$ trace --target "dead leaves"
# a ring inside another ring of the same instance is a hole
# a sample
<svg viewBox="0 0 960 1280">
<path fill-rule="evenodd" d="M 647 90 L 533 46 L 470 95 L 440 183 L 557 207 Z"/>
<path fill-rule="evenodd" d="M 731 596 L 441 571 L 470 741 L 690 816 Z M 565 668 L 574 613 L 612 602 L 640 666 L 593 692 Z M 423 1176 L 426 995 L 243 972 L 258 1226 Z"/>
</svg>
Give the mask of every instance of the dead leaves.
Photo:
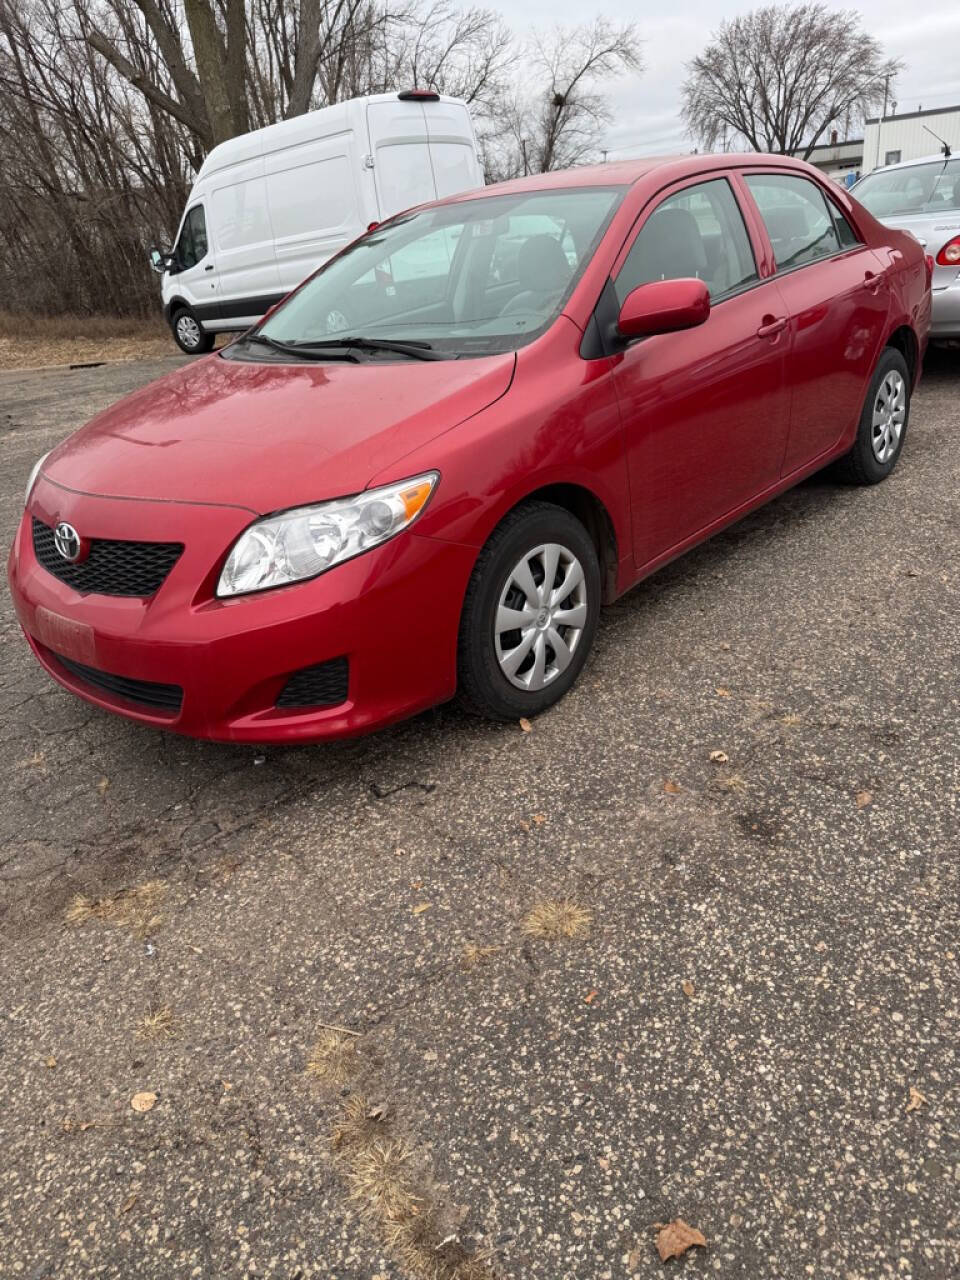
<svg viewBox="0 0 960 1280">
<path fill-rule="evenodd" d="M 423 902 L 411 908 L 411 913 L 415 916 L 421 915 L 430 909 L 434 905 L 430 902 Z"/>
<path fill-rule="evenodd" d="M 685 997 L 692 1000 L 695 995 L 695 987 L 693 981 L 686 979 L 681 982 L 681 989 Z"/>
<path fill-rule="evenodd" d="M 663 792 L 669 794 L 673 794 L 673 795 L 681 793 L 682 789 L 681 785 L 672 780 L 666 780 L 663 784 Z"/>
<path fill-rule="evenodd" d="M 905 1107 L 905 1112 L 908 1114 L 928 1105 L 928 1101 L 925 1095 L 914 1086 L 909 1086 L 909 1098 Z"/>
<path fill-rule="evenodd" d="M 714 688 L 716 696 L 727 699 L 731 697 L 731 691 L 725 687 L 718 686 Z"/>
<path fill-rule="evenodd" d="M 653 1228 L 657 1231 L 656 1244 L 661 1261 L 665 1262 L 670 1259 L 681 1256 L 692 1247 L 706 1247 L 706 1239 L 700 1231 L 678 1218 L 666 1224 L 656 1223 Z"/>
<path fill-rule="evenodd" d="M 858 810 L 862 809 L 870 805 L 873 800 L 873 794 L 868 790 L 861 790 L 856 795 L 855 800 L 856 806 Z"/>
<path fill-rule="evenodd" d="M 724 764 L 728 762 L 729 759 L 728 754 L 721 750 L 715 750 L 710 752 L 709 758 L 712 763 L 717 764 Z"/>
<path fill-rule="evenodd" d="M 530 733 L 532 730 L 532 725 L 528 719 L 521 717 L 518 722 L 520 728 L 523 733 Z"/>
<path fill-rule="evenodd" d="M 524 933 L 531 937 L 551 941 L 577 939 L 587 936 L 593 917 L 590 911 L 569 900 L 544 901 L 533 907 L 523 919 L 522 926 Z"/>
<path fill-rule="evenodd" d="M 133 1110 L 139 1113 L 146 1113 L 153 1109 L 158 1100 L 158 1096 L 155 1092 L 149 1091 L 143 1091 L 135 1094 L 131 1099 L 130 1104 Z"/>
</svg>

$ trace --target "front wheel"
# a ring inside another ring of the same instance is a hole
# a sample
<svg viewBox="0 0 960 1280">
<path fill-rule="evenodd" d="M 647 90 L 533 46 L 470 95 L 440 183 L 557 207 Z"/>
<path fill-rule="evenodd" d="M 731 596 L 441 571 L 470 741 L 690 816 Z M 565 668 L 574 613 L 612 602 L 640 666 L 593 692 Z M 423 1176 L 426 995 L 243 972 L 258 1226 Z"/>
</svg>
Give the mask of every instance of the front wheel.
<svg viewBox="0 0 960 1280">
<path fill-rule="evenodd" d="M 459 701 L 470 711 L 495 719 L 508 720 L 538 714 L 559 700 L 576 681 L 593 642 L 600 610 L 601 578 L 596 547 L 584 526 L 565 509 L 537 500 L 517 508 L 500 523 L 479 556 L 469 583 L 461 619 L 458 653 Z"/>
<path fill-rule="evenodd" d="M 182 351 L 189 355 L 204 354 L 213 349 L 215 336 L 204 331 L 199 321 L 188 308 L 182 307 L 175 311 L 171 318 L 171 327 L 174 339 Z"/>
<path fill-rule="evenodd" d="M 835 465 L 839 476 L 850 484 L 871 485 L 884 480 L 893 471 L 902 450 L 908 424 L 911 392 L 909 370 L 901 352 L 893 348 L 886 348 L 881 355 L 870 383 L 853 448 Z"/>
</svg>

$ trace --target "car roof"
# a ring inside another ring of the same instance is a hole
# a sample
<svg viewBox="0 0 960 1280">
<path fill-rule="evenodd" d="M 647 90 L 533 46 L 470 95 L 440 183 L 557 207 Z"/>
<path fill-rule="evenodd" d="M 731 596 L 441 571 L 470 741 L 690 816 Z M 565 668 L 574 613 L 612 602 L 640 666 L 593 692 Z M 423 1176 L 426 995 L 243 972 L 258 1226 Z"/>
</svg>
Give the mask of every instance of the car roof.
<svg viewBox="0 0 960 1280">
<path fill-rule="evenodd" d="M 948 160 L 956 157 L 947 157 L 941 152 L 876 168 L 859 180 L 861 181 L 877 173 L 905 169 L 917 166 L 938 162 L 945 164 Z"/>
<path fill-rule="evenodd" d="M 747 167 L 795 168 L 798 172 L 822 177 L 821 172 L 804 162 L 779 153 L 738 153 L 702 153 L 640 157 L 530 175 L 455 194 L 433 203 L 454 203 L 487 195 L 506 195 L 543 190 L 571 189 L 581 187 L 631 186 L 655 173 L 663 185 L 697 174 Z"/>
</svg>

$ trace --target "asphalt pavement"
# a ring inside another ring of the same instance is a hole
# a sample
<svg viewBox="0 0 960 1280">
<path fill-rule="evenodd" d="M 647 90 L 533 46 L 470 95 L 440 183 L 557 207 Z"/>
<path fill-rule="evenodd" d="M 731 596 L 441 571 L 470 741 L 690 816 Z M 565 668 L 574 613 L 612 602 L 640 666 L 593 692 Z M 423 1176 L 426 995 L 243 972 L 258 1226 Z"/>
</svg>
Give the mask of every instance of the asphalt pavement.
<svg viewBox="0 0 960 1280">
<path fill-rule="evenodd" d="M 854 490 L 817 476 L 657 575 L 605 611 L 594 653 L 576 690 L 528 731 L 472 719 L 447 706 L 363 741 L 287 750 L 234 748 L 167 736 L 94 710 L 51 683 L 29 654 L 5 592 L 0 617 L 2 726 L 7 779 L 0 807 L 0 1277 L 383 1279 L 609 1280 L 664 1273 L 741 1280 L 947 1280 L 960 1266 L 960 352 L 930 359 L 899 468 L 884 486 Z M 174 361 L 0 375 L 0 519 L 9 545 L 32 461 L 99 408 L 175 365 Z M 707 1243 L 662 1264 L 654 1226 L 682 1217 Z"/>
</svg>

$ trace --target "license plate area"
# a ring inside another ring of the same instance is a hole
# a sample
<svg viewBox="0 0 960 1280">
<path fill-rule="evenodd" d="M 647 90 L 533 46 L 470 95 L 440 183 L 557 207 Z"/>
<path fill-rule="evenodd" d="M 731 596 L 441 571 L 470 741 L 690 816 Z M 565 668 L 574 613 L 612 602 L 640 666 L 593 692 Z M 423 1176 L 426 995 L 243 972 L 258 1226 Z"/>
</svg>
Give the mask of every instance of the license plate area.
<svg viewBox="0 0 960 1280">
<path fill-rule="evenodd" d="M 62 616 L 42 606 L 36 606 L 31 632 L 37 640 L 54 653 L 88 665 L 95 665 L 96 653 L 95 633 L 92 626 Z"/>
</svg>

